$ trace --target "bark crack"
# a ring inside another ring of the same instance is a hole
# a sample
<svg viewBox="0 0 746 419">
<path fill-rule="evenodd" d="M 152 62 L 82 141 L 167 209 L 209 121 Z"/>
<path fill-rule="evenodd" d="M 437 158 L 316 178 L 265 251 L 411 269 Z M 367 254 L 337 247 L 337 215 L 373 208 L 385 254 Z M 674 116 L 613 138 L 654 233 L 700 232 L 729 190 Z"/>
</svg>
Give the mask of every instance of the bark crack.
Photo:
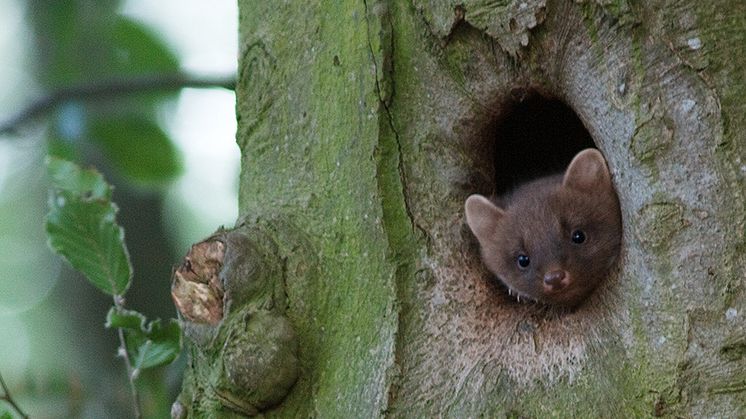
<svg viewBox="0 0 746 419">
<path fill-rule="evenodd" d="M 424 230 L 416 222 L 410 207 L 407 188 L 408 182 L 403 160 L 403 149 L 399 132 L 396 128 L 391 107 L 391 102 L 394 95 L 393 73 L 394 27 L 387 9 L 388 3 L 379 3 L 374 7 L 383 7 L 374 12 L 369 7 L 367 0 L 363 0 L 368 47 L 375 74 L 375 92 L 386 121 L 381 123 L 386 125 L 391 133 L 379 134 L 379 142 L 376 147 L 378 171 L 376 175 L 382 202 L 382 226 L 387 237 L 390 256 L 395 266 L 393 282 L 395 297 L 392 309 L 396 316 L 395 327 L 392 336 L 393 349 L 390 364 L 386 366 L 385 380 L 386 397 L 382 402 L 381 415 L 385 416 L 390 414 L 399 389 L 398 379 L 401 373 L 400 358 L 402 351 L 400 334 L 404 328 L 403 320 L 401 316 L 404 297 L 404 280 L 412 276 L 413 268 L 414 231 L 419 230 L 427 237 Z M 382 52 L 382 62 L 377 61 L 372 31 L 371 13 L 376 13 L 381 23 L 380 34 Z M 400 202 L 388 202 L 391 198 Z"/>
<path fill-rule="evenodd" d="M 408 183 L 406 172 L 404 168 L 402 147 L 399 133 L 395 125 L 392 112 L 390 108 L 390 103 L 393 99 L 395 91 L 393 82 L 393 78 L 389 77 L 389 88 L 384 90 L 382 86 L 384 82 L 379 75 L 379 67 L 382 74 L 392 72 L 392 63 L 387 64 L 383 62 L 380 68 L 373 47 L 370 31 L 370 20 L 369 15 L 371 12 L 367 4 L 367 0 L 363 0 L 365 11 L 365 17 L 367 28 L 367 34 L 368 46 L 375 73 L 375 88 L 378 99 L 384 110 L 388 124 L 393 134 L 397 146 L 398 162 L 398 170 L 402 186 L 402 196 L 406 212 L 413 226 L 423 234 L 427 238 L 428 236 L 424 228 L 417 223 L 410 207 L 406 187 Z M 389 17 L 380 19 L 388 25 L 388 56 L 391 61 L 394 49 L 393 30 L 393 23 Z M 382 59 L 386 61 L 386 55 Z"/>
</svg>

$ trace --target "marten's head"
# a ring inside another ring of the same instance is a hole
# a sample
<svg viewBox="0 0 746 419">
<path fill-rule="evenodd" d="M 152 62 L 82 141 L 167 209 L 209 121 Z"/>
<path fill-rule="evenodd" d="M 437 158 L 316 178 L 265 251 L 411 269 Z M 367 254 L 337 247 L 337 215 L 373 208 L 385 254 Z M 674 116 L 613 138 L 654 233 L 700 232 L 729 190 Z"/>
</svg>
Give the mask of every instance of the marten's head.
<svg viewBox="0 0 746 419">
<path fill-rule="evenodd" d="M 523 185 L 503 200 L 506 206 L 500 207 L 481 195 L 471 195 L 465 205 L 467 222 L 480 244 L 485 265 L 519 298 L 527 298 L 553 305 L 573 307 L 584 301 L 608 273 L 618 255 L 621 242 L 621 218 L 618 200 L 611 181 L 610 174 L 601 153 L 594 149 L 587 149 L 575 156 L 564 174 L 540 179 Z"/>
</svg>

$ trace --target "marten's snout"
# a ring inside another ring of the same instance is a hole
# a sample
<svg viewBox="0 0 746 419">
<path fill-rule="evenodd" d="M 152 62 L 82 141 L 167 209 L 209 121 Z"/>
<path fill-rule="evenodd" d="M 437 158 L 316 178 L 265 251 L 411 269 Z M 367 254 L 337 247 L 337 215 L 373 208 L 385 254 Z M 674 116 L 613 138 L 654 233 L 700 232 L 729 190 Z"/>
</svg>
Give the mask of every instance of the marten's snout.
<svg viewBox="0 0 746 419">
<path fill-rule="evenodd" d="M 545 292 L 556 292 L 566 287 L 569 283 L 569 275 L 566 271 L 562 270 L 556 270 L 545 273 L 543 279 L 543 283 Z"/>
</svg>

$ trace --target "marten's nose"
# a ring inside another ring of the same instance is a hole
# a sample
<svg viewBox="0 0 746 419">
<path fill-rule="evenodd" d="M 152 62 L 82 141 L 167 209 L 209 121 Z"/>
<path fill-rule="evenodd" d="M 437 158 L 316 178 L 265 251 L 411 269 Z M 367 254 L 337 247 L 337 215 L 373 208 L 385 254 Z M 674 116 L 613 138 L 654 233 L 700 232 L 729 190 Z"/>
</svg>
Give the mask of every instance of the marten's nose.
<svg viewBox="0 0 746 419">
<path fill-rule="evenodd" d="M 556 291 L 566 286 L 568 282 L 565 278 L 567 277 L 565 270 L 556 270 L 545 273 L 543 278 L 544 286 L 546 291 Z"/>
</svg>

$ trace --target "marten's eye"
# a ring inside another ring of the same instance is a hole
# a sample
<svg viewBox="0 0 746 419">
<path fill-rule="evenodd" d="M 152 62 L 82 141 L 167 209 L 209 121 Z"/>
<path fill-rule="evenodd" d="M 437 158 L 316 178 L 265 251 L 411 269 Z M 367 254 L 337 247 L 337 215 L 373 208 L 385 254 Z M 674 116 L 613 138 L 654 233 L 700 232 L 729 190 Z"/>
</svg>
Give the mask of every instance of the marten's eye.
<svg viewBox="0 0 746 419">
<path fill-rule="evenodd" d="M 573 243 L 579 244 L 583 243 L 586 239 L 586 237 L 583 231 L 579 230 L 576 230 L 572 232 L 571 239 Z"/>
<path fill-rule="evenodd" d="M 528 267 L 530 263 L 530 259 L 528 255 L 520 254 L 517 258 L 517 262 L 520 268 L 524 268 Z"/>
</svg>

